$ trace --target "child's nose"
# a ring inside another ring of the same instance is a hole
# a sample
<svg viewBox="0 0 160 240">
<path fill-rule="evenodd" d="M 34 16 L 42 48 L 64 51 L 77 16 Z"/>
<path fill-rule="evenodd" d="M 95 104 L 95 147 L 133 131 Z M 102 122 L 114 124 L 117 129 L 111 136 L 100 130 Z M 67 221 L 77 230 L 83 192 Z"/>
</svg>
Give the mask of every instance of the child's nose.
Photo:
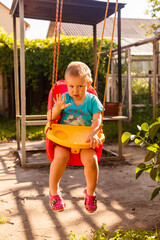
<svg viewBox="0 0 160 240">
<path fill-rule="evenodd" d="M 77 93 L 78 92 L 78 88 L 75 87 L 74 89 L 74 93 Z"/>
</svg>

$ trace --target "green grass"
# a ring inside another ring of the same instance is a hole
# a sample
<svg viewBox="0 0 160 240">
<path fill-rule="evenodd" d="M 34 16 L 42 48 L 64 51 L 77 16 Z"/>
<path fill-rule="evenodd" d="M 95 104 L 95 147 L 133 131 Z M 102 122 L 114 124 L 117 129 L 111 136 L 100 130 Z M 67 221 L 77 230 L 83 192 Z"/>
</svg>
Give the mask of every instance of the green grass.
<svg viewBox="0 0 160 240">
<path fill-rule="evenodd" d="M 137 125 L 141 125 L 144 122 L 148 122 L 146 123 L 150 124 L 154 121 L 152 117 L 152 111 L 153 111 L 151 106 L 148 106 L 144 109 L 138 109 L 135 107 L 133 107 L 133 116 L 132 121 L 131 123 L 125 122 L 123 120 L 122 128 L 122 132 L 126 132 L 125 131 L 133 133 L 133 134 L 137 132 Z M 5 117 L 0 116 L 0 140 L 3 141 L 9 141 L 15 139 L 16 139 L 16 125 L 15 120 L 6 119 Z M 112 121 L 114 122 L 104 122 L 103 130 L 106 137 L 106 142 L 109 143 L 113 143 L 117 142 L 118 125 L 116 121 Z M 26 132 L 26 139 L 29 140 L 41 140 L 45 139 L 44 128 L 44 126 L 28 126 Z M 160 106 L 158 106 L 157 115 L 158 116 L 160 116 Z"/>
<path fill-rule="evenodd" d="M 3 141 L 9 141 L 13 139 L 16 139 L 16 127 L 15 120 L 11 120 L 4 117 L 0 116 L 0 140 Z"/>
<path fill-rule="evenodd" d="M 7 223 L 7 218 L 3 215 L 1 215 L 0 218 L 0 224 L 4 224 Z"/>
<path fill-rule="evenodd" d="M 101 228 L 95 231 L 92 231 L 91 236 L 88 238 L 83 235 L 81 235 L 78 237 L 71 231 L 68 237 L 69 240 L 154 240 L 152 239 L 160 240 L 160 232 L 154 231 L 149 231 L 141 229 L 135 229 L 131 228 L 131 227 L 126 230 L 122 230 L 124 229 L 121 227 L 114 231 L 114 233 L 110 233 L 107 229 L 107 228 L 106 224 L 102 224 Z"/>
<path fill-rule="evenodd" d="M 16 138 L 16 121 L 12 119 L 8 119 L 4 117 L 0 116 L 0 141 L 8 141 L 15 140 Z M 26 129 L 26 140 L 41 140 L 45 139 L 44 126 L 28 126 Z"/>
</svg>

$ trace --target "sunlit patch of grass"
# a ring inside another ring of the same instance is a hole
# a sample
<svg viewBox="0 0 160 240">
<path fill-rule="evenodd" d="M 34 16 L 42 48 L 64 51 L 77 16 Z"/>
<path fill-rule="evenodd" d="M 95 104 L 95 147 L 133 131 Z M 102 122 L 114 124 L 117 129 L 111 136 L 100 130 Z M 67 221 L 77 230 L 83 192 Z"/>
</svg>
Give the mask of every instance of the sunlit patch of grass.
<svg viewBox="0 0 160 240">
<path fill-rule="evenodd" d="M 0 218 L 0 224 L 4 224 L 7 223 L 7 218 L 3 215 L 1 215 Z"/>
<path fill-rule="evenodd" d="M 34 126 L 32 127 L 28 127 L 26 133 L 26 140 L 44 140 L 45 138 L 44 126 Z"/>
</svg>

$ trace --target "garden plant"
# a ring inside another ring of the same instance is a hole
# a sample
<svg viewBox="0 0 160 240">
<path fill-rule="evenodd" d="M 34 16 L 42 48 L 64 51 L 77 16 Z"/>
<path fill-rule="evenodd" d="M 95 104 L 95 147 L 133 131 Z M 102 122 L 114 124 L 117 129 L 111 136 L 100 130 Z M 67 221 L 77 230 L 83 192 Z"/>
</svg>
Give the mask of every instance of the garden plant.
<svg viewBox="0 0 160 240">
<path fill-rule="evenodd" d="M 90 238 L 83 235 L 80 235 L 77 239 L 77 236 L 71 231 L 68 237 L 69 239 L 70 240 L 151 240 L 153 239 L 160 240 L 160 232 L 156 231 L 149 231 L 141 229 L 134 229 L 130 227 L 127 229 L 123 229 L 123 227 L 119 227 L 112 233 L 109 232 L 106 224 L 102 224 L 102 225 L 98 230 L 92 231 Z"/>
<path fill-rule="evenodd" d="M 140 148 L 145 148 L 148 150 L 146 156 L 145 154 L 144 162 L 140 163 L 136 168 L 136 179 L 140 177 L 143 172 L 148 172 L 150 177 L 153 181 L 155 181 L 159 182 L 160 178 L 160 116 L 156 121 L 149 125 L 149 124 L 145 122 L 140 125 L 141 126 L 137 125 L 138 131 L 135 135 L 129 132 L 124 132 L 121 139 L 124 146 L 130 142 L 135 142 L 137 146 L 142 147 Z M 159 193 L 160 191 L 160 187 L 158 187 L 153 190 L 151 197 L 151 200 L 155 198 Z"/>
</svg>

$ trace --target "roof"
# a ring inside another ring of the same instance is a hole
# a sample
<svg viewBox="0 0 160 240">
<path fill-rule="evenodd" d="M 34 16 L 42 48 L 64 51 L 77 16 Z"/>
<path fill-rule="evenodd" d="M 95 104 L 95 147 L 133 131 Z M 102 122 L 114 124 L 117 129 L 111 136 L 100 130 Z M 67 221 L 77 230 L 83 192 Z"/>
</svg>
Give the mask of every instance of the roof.
<svg viewBox="0 0 160 240">
<path fill-rule="evenodd" d="M 160 20 L 150 19 L 136 19 L 122 18 L 121 21 L 121 42 L 122 46 L 124 46 L 150 37 L 154 35 L 146 36 L 146 27 L 153 24 L 158 24 Z M 67 36 L 83 36 L 88 37 L 93 35 L 93 27 L 88 25 L 75 24 L 71 23 L 62 23 L 62 33 Z M 136 47 L 132 47 L 131 51 L 133 55 L 151 55 L 153 54 L 153 50 L 152 43 L 149 43 L 144 45 Z M 110 17 L 111 18 L 107 18 L 105 28 L 104 34 L 104 38 L 111 38 L 112 32 L 113 23 L 114 19 Z M 103 25 L 103 21 L 101 21 L 101 22 L 97 24 L 97 37 L 101 37 L 102 33 Z M 53 36 L 54 29 L 54 25 L 51 21 L 49 28 L 47 36 L 49 37 Z M 114 39 L 115 42 L 117 42 L 117 28 L 115 28 Z"/>
<path fill-rule="evenodd" d="M 99 1 L 93 0 L 63 0 L 63 22 L 74 23 L 78 23 L 90 25 L 94 25 L 100 22 L 104 19 L 105 14 L 106 2 Z M 24 17 L 27 18 L 39 19 L 44 20 L 55 21 L 56 5 L 57 0 L 24 0 Z M 13 0 L 12 4 L 11 11 L 10 13 L 15 16 L 19 16 L 19 0 Z M 111 16 L 115 11 L 115 3 L 111 3 L 110 2 L 108 11 L 108 15 L 107 17 Z M 118 9 L 124 8 L 125 4 L 119 3 L 118 5 Z"/>
<path fill-rule="evenodd" d="M 146 27 L 153 24 L 158 24 L 160 20 L 150 19 L 136 19 L 122 18 L 121 21 L 121 37 L 122 39 L 129 38 L 135 39 L 139 38 L 142 39 L 147 38 L 146 33 Z M 71 36 L 84 36 L 88 37 L 93 35 L 93 30 L 92 26 L 85 26 L 80 24 L 66 23 L 62 23 L 62 32 L 64 35 Z M 105 27 L 104 36 L 105 38 L 109 38 L 112 36 L 112 32 L 113 24 L 114 19 L 110 17 L 111 18 L 107 18 Z M 101 21 L 101 22 L 97 24 L 97 37 L 101 37 L 102 33 L 103 25 L 103 21 Z M 115 34 L 114 32 L 115 39 L 117 36 L 117 28 L 115 28 Z M 52 29 L 52 24 L 51 27 Z"/>
</svg>

